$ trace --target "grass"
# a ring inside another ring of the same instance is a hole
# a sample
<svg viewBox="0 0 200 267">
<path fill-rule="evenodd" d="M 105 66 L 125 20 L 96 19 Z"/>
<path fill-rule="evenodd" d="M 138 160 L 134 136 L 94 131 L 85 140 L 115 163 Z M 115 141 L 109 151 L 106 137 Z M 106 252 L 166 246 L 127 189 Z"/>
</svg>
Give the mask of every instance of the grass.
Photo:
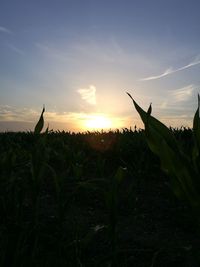
<svg viewBox="0 0 200 267">
<path fill-rule="evenodd" d="M 146 142 L 145 131 L 128 129 L 112 132 L 90 132 L 75 134 L 71 133 L 46 131 L 42 134 L 44 109 L 33 133 L 0 133 L 0 257 L 0 266 L 70 266 L 97 266 L 101 267 L 114 266 L 189 266 L 199 266 L 199 249 L 200 245 L 198 227 L 192 216 L 192 212 L 187 202 L 181 202 L 172 194 L 169 177 L 160 168 L 159 158 L 152 153 Z M 193 133 L 191 129 L 182 128 L 169 130 L 178 144 L 188 155 L 192 153 L 191 148 L 194 143 Z"/>
</svg>

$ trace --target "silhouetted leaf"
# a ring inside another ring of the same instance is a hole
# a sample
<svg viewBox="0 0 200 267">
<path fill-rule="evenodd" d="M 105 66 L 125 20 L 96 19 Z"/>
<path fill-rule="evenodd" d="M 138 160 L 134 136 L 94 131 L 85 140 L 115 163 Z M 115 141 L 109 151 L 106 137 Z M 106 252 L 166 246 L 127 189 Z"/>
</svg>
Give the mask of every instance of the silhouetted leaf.
<svg viewBox="0 0 200 267">
<path fill-rule="evenodd" d="M 117 170 L 115 174 L 115 181 L 118 183 L 116 184 L 120 184 L 123 180 L 125 176 L 125 172 L 126 170 L 120 166 Z"/>
<path fill-rule="evenodd" d="M 193 130 L 196 141 L 197 144 L 200 149 L 200 119 L 199 115 L 200 101 L 200 97 L 198 94 L 198 107 L 195 113 L 193 121 Z"/>
<path fill-rule="evenodd" d="M 43 114 L 45 112 L 45 108 L 43 105 L 43 109 L 38 122 L 35 127 L 34 132 L 35 134 L 39 134 L 42 130 L 44 125 L 44 121 Z"/>
<path fill-rule="evenodd" d="M 197 170 L 191 165 L 192 161 L 187 155 L 182 152 L 173 134 L 166 126 L 156 119 L 150 115 L 151 111 L 151 105 L 146 113 L 136 102 L 129 93 L 127 93 L 132 100 L 134 105 L 140 116 L 145 126 L 145 130 L 146 138 L 148 144 L 151 150 L 160 158 L 161 162 L 162 169 L 172 178 L 172 186 L 174 186 L 173 190 L 176 196 L 182 199 L 183 198 L 189 202 L 191 206 L 199 211 L 200 207 L 200 187 L 199 174 Z M 199 109 L 199 105 L 200 99 L 198 95 L 198 108 L 194 118 L 194 133 L 200 145 L 200 128 Z"/>
<path fill-rule="evenodd" d="M 153 104 L 150 104 L 149 108 L 148 109 L 147 114 L 151 115 L 152 110 L 152 106 L 151 105 Z"/>
<path fill-rule="evenodd" d="M 134 105 L 142 120 L 145 126 L 146 134 L 148 138 L 148 141 L 149 145 L 153 151 L 157 154 L 158 154 L 158 149 L 160 149 L 157 145 L 162 141 L 163 137 L 167 143 L 170 147 L 172 147 L 177 151 L 179 150 L 177 141 L 176 140 L 174 136 L 166 126 L 158 120 L 146 112 L 139 106 L 129 93 L 127 93 L 132 100 Z M 148 110 L 149 113 L 151 112 L 151 104 Z M 155 146 L 155 142 L 158 144 Z M 156 139 L 155 137 L 156 134 Z"/>
</svg>

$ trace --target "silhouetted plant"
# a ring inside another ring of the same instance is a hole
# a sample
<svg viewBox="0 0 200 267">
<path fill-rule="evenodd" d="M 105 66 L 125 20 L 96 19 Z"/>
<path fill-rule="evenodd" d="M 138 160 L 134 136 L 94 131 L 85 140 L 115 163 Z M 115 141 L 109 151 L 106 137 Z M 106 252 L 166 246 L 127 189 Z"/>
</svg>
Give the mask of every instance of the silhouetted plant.
<svg viewBox="0 0 200 267">
<path fill-rule="evenodd" d="M 127 93 L 132 100 L 134 105 L 142 120 L 144 124 L 145 128 L 145 132 L 146 140 L 150 149 L 154 153 L 160 158 L 161 164 L 161 168 L 171 177 L 171 181 L 172 189 L 174 193 L 178 198 L 186 201 L 190 206 L 198 217 L 200 220 L 200 119 L 199 115 L 200 99 L 198 95 L 198 107 L 196 112 L 194 116 L 193 125 L 193 131 L 194 145 L 192 151 L 192 155 L 188 155 L 182 148 L 176 139 L 172 131 L 169 129 L 162 123 L 151 115 L 152 108 L 151 103 L 146 113 L 136 102 L 129 93 Z"/>
<path fill-rule="evenodd" d="M 43 115 L 45 111 L 45 107 L 43 105 L 43 109 L 38 122 L 37 123 L 34 130 L 34 133 L 37 134 L 41 133 L 42 130 L 44 125 L 44 120 Z"/>
</svg>

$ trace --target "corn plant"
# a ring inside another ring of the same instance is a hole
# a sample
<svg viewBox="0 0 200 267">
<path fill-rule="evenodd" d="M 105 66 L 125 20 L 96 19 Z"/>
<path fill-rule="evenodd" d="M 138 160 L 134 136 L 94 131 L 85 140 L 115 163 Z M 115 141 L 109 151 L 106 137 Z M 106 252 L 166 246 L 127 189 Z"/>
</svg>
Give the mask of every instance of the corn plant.
<svg viewBox="0 0 200 267">
<path fill-rule="evenodd" d="M 144 124 L 145 128 L 145 132 L 146 140 L 151 151 L 157 155 L 160 159 L 161 164 L 161 168 L 171 177 L 171 183 L 172 189 L 175 195 L 180 199 L 185 201 L 192 209 L 198 217 L 198 223 L 200 223 L 200 119 L 199 114 L 200 102 L 200 98 L 198 95 L 198 107 L 194 116 L 193 123 L 193 151 L 192 155 L 188 155 L 182 148 L 176 139 L 172 131 L 169 129 L 162 123 L 151 115 L 152 108 L 151 103 L 146 113 L 136 102 L 129 93 L 127 93 L 132 100 L 134 105 L 142 120 Z"/>
<path fill-rule="evenodd" d="M 120 186 L 125 176 L 125 172 L 123 168 L 119 167 L 116 172 L 114 176 L 112 177 L 112 181 L 110 189 L 106 194 L 105 196 L 106 204 L 108 210 L 109 218 L 108 232 L 110 241 L 111 251 L 111 265 L 112 267 L 117 266 L 117 232 L 118 214 L 118 210 L 119 190 Z"/>
<path fill-rule="evenodd" d="M 44 125 L 44 120 L 43 115 L 45 111 L 45 107 L 43 105 L 43 109 L 41 114 L 39 120 L 36 125 L 34 131 L 35 134 L 39 134 L 42 130 Z"/>
<path fill-rule="evenodd" d="M 39 211 L 40 199 L 39 197 L 42 179 L 43 179 L 45 172 L 47 168 L 48 151 L 46 142 L 48 131 L 48 126 L 44 134 L 40 134 L 44 126 L 44 117 L 43 117 L 45 110 L 45 109 L 44 105 L 39 119 L 35 127 L 34 132 L 35 137 L 36 141 L 35 144 L 31 153 L 30 167 L 31 173 L 31 177 L 30 182 L 32 190 L 32 197 L 34 212 L 33 211 L 35 223 L 36 222 L 37 222 Z"/>
</svg>

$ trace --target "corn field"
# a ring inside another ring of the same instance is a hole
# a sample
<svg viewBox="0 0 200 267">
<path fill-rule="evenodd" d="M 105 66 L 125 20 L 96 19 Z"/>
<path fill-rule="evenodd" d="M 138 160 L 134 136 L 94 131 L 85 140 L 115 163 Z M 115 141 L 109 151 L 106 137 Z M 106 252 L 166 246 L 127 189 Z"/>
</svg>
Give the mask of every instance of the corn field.
<svg viewBox="0 0 200 267">
<path fill-rule="evenodd" d="M 199 233 L 199 177 L 199 119 L 197 111 L 194 121 L 194 129 L 185 128 L 175 129 L 164 128 L 156 119 L 151 116 L 151 108 L 146 112 L 139 107 L 136 102 L 132 99 L 135 106 L 145 124 L 145 130 L 137 129 L 124 129 L 120 131 L 76 133 L 42 130 L 44 125 L 44 107 L 34 132 L 14 133 L 10 132 L 0 133 L 0 266 L 4 267 L 11 266 L 29 267 L 36 266 L 74 266 L 94 267 L 119 266 L 156 266 L 199 266 L 200 262 L 199 251 L 200 246 Z"/>
</svg>

